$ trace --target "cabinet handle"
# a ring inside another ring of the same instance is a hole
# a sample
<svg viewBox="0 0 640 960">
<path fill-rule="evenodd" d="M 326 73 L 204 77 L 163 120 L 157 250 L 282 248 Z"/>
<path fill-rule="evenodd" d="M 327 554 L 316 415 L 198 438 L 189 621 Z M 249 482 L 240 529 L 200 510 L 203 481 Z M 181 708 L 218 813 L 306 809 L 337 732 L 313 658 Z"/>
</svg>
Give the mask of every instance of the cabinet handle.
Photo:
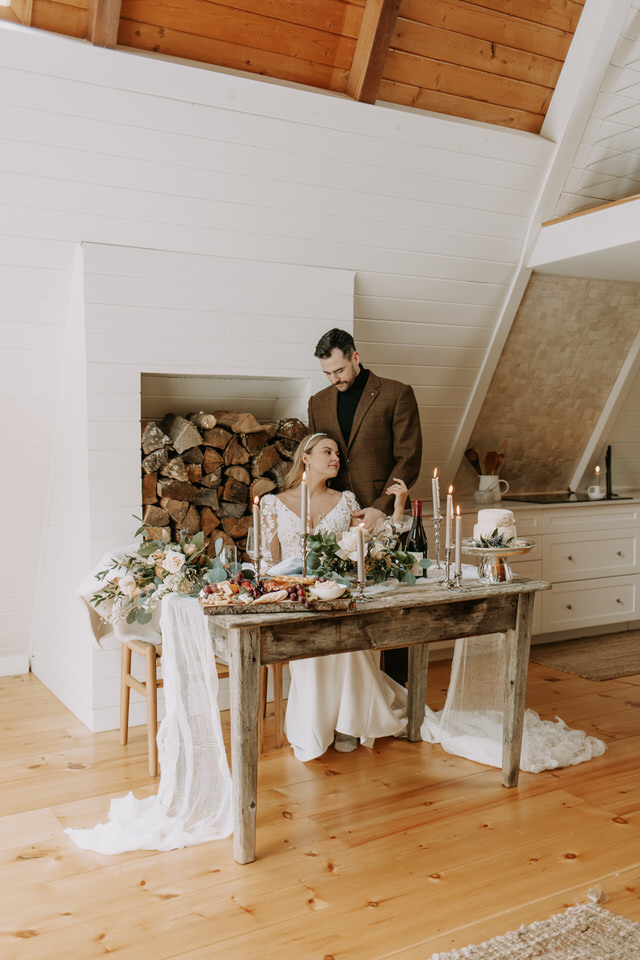
<svg viewBox="0 0 640 960">
<path fill-rule="evenodd" d="M 617 551 L 616 552 L 616 556 L 621 557 L 623 556 L 623 552 L 619 550 Z"/>
<path fill-rule="evenodd" d="M 572 604 L 567 604 L 566 607 L 568 610 L 572 610 L 573 609 Z"/>
<path fill-rule="evenodd" d="M 621 605 L 623 602 L 620 598 L 616 598 L 616 603 Z"/>
<path fill-rule="evenodd" d="M 573 559 L 572 555 L 568 555 L 567 558 L 568 561 L 571 562 L 573 561 Z"/>
</svg>

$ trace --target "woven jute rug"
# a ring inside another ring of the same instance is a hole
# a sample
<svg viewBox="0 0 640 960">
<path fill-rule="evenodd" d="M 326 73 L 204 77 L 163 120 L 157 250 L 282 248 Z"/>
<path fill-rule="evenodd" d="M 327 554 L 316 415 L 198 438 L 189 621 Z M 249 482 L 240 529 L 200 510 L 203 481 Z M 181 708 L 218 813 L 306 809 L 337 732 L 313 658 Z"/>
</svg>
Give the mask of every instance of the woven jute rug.
<svg viewBox="0 0 640 960">
<path fill-rule="evenodd" d="M 432 955 L 431 960 L 640 960 L 640 925 L 627 919 L 613 914 L 594 903 L 569 908 L 566 912 L 511 932 L 476 946 L 468 946 L 460 950 Z"/>
<path fill-rule="evenodd" d="M 538 645 L 531 648 L 530 660 L 535 663 L 547 666 L 591 680 L 606 680 L 640 674 L 640 630 L 625 632 Z"/>
</svg>

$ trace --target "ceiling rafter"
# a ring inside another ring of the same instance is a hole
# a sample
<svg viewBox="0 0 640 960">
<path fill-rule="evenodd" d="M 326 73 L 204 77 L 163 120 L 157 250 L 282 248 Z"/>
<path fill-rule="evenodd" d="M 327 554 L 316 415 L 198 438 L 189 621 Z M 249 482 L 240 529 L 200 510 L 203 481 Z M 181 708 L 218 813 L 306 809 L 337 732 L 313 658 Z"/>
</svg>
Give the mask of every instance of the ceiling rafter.
<svg viewBox="0 0 640 960">
<path fill-rule="evenodd" d="M 347 94 L 355 100 L 372 104 L 376 101 L 391 41 L 395 28 L 400 6 L 400 0 L 367 0 L 357 41 L 347 86 Z"/>
<path fill-rule="evenodd" d="M 87 22 L 86 39 L 94 45 L 110 48 L 116 47 L 120 18 L 122 0 L 88 0 L 87 7 Z"/>
</svg>

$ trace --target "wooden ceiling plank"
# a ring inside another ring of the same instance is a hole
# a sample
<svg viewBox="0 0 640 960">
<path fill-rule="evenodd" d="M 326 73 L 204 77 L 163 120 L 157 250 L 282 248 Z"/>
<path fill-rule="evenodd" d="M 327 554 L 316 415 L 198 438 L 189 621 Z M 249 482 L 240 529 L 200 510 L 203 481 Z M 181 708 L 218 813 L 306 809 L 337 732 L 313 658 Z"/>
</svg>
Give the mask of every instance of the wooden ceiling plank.
<svg viewBox="0 0 640 960">
<path fill-rule="evenodd" d="M 401 0 L 367 0 L 347 85 L 347 95 L 358 101 L 368 103 L 375 103 L 389 49 L 391 38 L 394 32 Z"/>
<path fill-rule="evenodd" d="M 117 42 L 122 0 L 88 0 L 87 7 L 87 16 L 86 39 L 94 45 L 109 48 L 114 48 Z"/>
<path fill-rule="evenodd" d="M 583 8 L 584 0 L 466 0 L 466 2 L 495 11 L 500 11 L 512 17 L 550 26 L 573 33 L 575 30 Z"/>
</svg>

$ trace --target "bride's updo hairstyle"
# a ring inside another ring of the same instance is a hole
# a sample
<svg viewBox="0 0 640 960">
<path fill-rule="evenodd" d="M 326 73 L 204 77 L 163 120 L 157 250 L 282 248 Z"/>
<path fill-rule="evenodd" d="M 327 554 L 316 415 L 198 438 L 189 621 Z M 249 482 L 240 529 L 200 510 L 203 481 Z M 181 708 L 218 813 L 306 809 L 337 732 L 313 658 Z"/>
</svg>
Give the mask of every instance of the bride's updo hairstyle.
<svg viewBox="0 0 640 960">
<path fill-rule="evenodd" d="M 309 454 L 319 442 L 324 439 L 332 439 L 327 433 L 320 432 L 308 435 L 300 442 L 296 452 L 290 469 L 285 477 L 284 483 L 282 489 L 285 490 L 300 484 L 305 467 L 303 460 L 303 454 Z"/>
</svg>

